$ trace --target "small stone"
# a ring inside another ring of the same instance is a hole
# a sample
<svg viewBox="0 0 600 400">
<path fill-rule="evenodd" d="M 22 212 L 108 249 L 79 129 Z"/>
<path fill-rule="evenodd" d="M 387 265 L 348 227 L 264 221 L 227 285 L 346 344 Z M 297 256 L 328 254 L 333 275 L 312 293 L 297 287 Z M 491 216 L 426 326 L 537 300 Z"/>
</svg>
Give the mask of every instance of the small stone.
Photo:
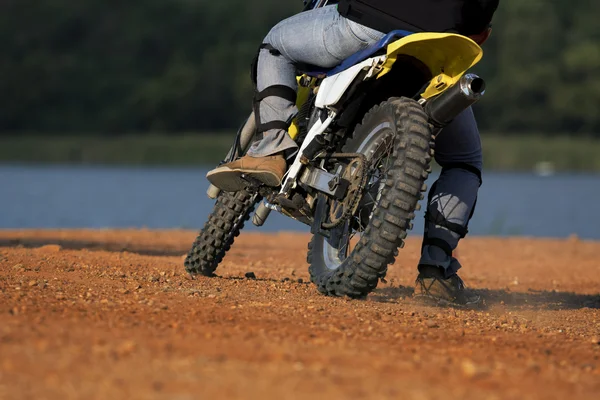
<svg viewBox="0 0 600 400">
<path fill-rule="evenodd" d="M 16 264 L 11 268 L 14 270 L 20 271 L 24 270 L 24 268 L 23 264 Z"/>
<path fill-rule="evenodd" d="M 527 364 L 527 366 L 531 371 L 536 372 L 540 372 L 541 368 L 538 363 L 537 363 L 533 360 L 529 360 Z"/>
<path fill-rule="evenodd" d="M 436 322 L 432 320 L 429 320 L 425 323 L 428 328 L 438 328 L 439 326 Z"/>
<path fill-rule="evenodd" d="M 583 364 L 581 367 L 584 371 L 589 372 L 595 370 L 596 366 L 593 364 Z"/>
<path fill-rule="evenodd" d="M 65 293 L 60 292 L 58 293 L 57 293 L 55 297 L 56 297 L 57 300 L 62 300 L 66 298 L 67 297 L 63 294 Z"/>
<path fill-rule="evenodd" d="M 463 373 L 464 376 L 468 378 L 476 378 L 485 375 L 485 370 L 477 366 L 473 361 L 469 360 L 464 360 L 461 364 L 461 369 Z"/>
<path fill-rule="evenodd" d="M 58 252 L 62 249 L 60 245 L 53 244 L 50 245 L 46 245 L 38 248 L 38 250 L 44 251 L 47 252 Z"/>
<path fill-rule="evenodd" d="M 298 278 L 297 281 L 297 283 L 303 283 L 303 279 L 302 278 Z"/>
<path fill-rule="evenodd" d="M 248 279 L 256 279 L 256 277 L 255 273 L 250 271 L 245 273 L 245 277 Z"/>
<path fill-rule="evenodd" d="M 32 287 L 36 285 L 38 283 L 34 280 L 33 280 L 29 282 L 28 285 L 30 287 Z"/>
<path fill-rule="evenodd" d="M 595 345 L 600 345 L 600 337 L 594 337 L 591 339 L 591 343 Z"/>
<path fill-rule="evenodd" d="M 117 352 L 120 356 L 126 356 L 134 352 L 137 346 L 135 342 L 133 341 L 127 341 L 123 343 L 118 347 Z"/>
</svg>

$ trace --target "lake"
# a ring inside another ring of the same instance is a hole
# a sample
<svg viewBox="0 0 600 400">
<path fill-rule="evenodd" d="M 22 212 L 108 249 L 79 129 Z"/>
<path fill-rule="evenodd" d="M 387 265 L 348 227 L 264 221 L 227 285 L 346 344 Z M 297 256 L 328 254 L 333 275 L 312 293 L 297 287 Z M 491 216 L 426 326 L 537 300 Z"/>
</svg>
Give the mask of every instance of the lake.
<svg viewBox="0 0 600 400">
<path fill-rule="evenodd" d="M 56 166 L 24 166 L 6 165 L 0 167 L 0 228 L 181 228 L 198 230 L 202 226 L 214 203 L 205 194 L 208 184 L 205 178 L 207 168 L 144 168 Z M 600 175 L 564 174 L 546 176 L 524 173 L 497 173 L 489 172 L 484 174 L 484 183 L 481 188 L 476 212 L 469 228 L 472 235 L 521 235 L 541 237 L 565 237 L 574 234 L 582 238 L 600 239 Z M 258 228 L 249 223 L 247 230 L 278 231 L 310 231 L 306 226 L 273 212 L 264 227 Z M 422 233 L 423 215 L 420 211 L 415 222 L 415 233 Z M 428 182 L 430 187 L 435 175 Z"/>
</svg>

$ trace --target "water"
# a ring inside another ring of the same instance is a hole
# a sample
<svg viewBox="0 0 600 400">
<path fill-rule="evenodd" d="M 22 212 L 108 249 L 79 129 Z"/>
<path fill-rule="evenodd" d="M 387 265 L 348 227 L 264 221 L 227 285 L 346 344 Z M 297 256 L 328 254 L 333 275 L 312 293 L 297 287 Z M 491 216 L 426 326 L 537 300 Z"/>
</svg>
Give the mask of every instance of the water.
<svg viewBox="0 0 600 400">
<path fill-rule="evenodd" d="M 214 203 L 204 195 L 208 184 L 204 178 L 207 169 L 197 168 L 140 168 L 25 166 L 0 166 L 0 228 L 127 228 L 131 227 L 200 229 Z M 600 239 L 600 175 L 558 175 L 543 177 L 532 174 L 512 173 L 485 173 L 474 219 L 469 226 L 472 235 L 521 235 L 541 237 L 564 237 L 575 234 L 583 238 Z M 273 212 L 265 225 L 261 229 L 249 224 L 247 230 L 278 231 L 309 231 L 308 227 Z M 415 233 L 422 233 L 422 211 L 415 221 Z"/>
</svg>

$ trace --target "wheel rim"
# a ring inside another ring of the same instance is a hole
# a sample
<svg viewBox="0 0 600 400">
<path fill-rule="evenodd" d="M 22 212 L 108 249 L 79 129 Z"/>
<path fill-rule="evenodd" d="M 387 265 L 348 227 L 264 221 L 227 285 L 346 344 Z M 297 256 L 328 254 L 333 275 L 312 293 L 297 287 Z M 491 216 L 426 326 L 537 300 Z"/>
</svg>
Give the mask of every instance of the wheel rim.
<svg viewBox="0 0 600 400">
<path fill-rule="evenodd" d="M 390 156 L 393 151 L 395 132 L 391 130 L 392 123 L 383 122 L 372 129 L 355 152 L 363 154 L 367 157 L 369 168 L 367 185 L 363 193 L 359 208 L 353 217 L 338 227 L 331 230 L 330 238 L 323 238 L 323 260 L 326 267 L 330 270 L 337 270 L 351 253 L 351 242 L 357 234 L 360 236 L 366 227 L 380 199 L 390 165 Z"/>
</svg>

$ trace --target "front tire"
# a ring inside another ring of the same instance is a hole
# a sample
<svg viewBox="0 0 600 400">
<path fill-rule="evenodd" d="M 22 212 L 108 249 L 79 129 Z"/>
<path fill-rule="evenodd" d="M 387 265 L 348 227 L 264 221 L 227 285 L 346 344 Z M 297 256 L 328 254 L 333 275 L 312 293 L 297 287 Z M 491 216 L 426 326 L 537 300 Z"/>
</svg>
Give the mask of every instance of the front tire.
<svg viewBox="0 0 600 400">
<path fill-rule="evenodd" d="M 257 195 L 253 195 L 244 190 L 233 193 L 221 191 L 213 209 L 187 256 L 184 265 L 187 272 L 193 275 L 201 274 L 207 276 L 213 276 L 215 270 L 241 231 L 258 201 Z"/>
<path fill-rule="evenodd" d="M 379 280 L 385 277 L 387 265 L 393 263 L 398 253 L 398 248 L 403 247 L 408 230 L 412 228 L 411 221 L 426 188 L 425 182 L 433 153 L 431 128 L 422 106 L 412 99 L 402 98 L 392 98 L 371 109 L 365 116 L 362 123 L 356 127 L 351 138 L 347 141 L 343 149 L 344 153 L 361 153 L 365 155 L 371 168 L 370 175 L 371 187 L 364 190 L 363 199 L 368 195 L 374 200 L 369 204 L 364 201 L 352 219 L 342 226 L 331 231 L 330 239 L 315 234 L 309 244 L 308 259 L 311 280 L 324 295 L 347 296 L 354 298 L 363 297 L 376 288 Z M 352 230 L 359 231 L 362 235 L 353 250 L 348 255 Z M 385 162 L 385 174 L 381 171 Z M 379 157 L 386 157 L 383 162 Z"/>
</svg>

